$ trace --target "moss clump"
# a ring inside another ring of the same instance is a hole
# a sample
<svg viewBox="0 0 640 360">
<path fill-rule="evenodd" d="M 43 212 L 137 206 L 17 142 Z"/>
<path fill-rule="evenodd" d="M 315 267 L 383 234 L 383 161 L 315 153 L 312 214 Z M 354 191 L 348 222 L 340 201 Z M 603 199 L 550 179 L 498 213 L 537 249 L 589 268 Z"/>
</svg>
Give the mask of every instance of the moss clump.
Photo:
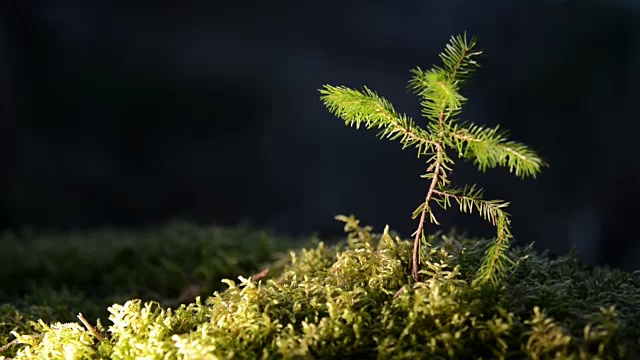
<svg viewBox="0 0 640 360">
<path fill-rule="evenodd" d="M 519 260 L 515 269 L 499 287 L 483 285 L 472 279 L 489 242 L 464 239 L 453 235 L 429 235 L 420 252 L 423 282 L 413 283 L 409 261 L 413 243 L 392 236 L 386 228 L 383 234 L 371 234 L 370 228 L 358 226 L 354 218 L 345 218 L 350 234 L 346 242 L 330 246 L 320 243 L 313 247 L 290 253 L 288 259 L 274 263 L 269 275 L 258 280 L 239 276 L 239 284 L 225 279 L 229 288 L 206 299 L 173 310 L 152 302 L 133 300 L 109 308 L 111 324 L 107 329 L 99 325 L 92 331 L 77 324 L 35 324 L 39 335 L 18 335 L 15 358 L 62 358 L 67 354 L 74 354 L 74 358 L 156 359 L 281 358 L 451 358 L 616 359 L 637 357 L 640 344 L 640 290 L 630 274 L 605 269 L 587 270 L 579 264 L 575 252 L 553 260 L 527 249 L 513 248 L 510 255 Z"/>
<path fill-rule="evenodd" d="M 300 242 L 294 239 L 281 238 L 277 241 L 266 232 L 250 230 L 246 227 L 227 228 L 214 226 L 200 226 L 184 222 L 173 222 L 152 228 L 139 228 L 126 230 L 109 228 L 91 231 L 79 231 L 68 234 L 47 234 L 25 231 L 0 233 L 0 263 L 7 264 L 0 273 L 0 348 L 16 338 L 11 331 L 23 334 L 34 333 L 33 325 L 40 319 L 46 324 L 77 322 L 76 314 L 81 313 L 92 322 L 99 317 L 104 324 L 108 323 L 108 307 L 116 302 L 122 304 L 133 298 L 157 301 L 165 307 L 178 307 L 180 303 L 192 303 L 197 295 L 207 296 L 224 287 L 220 279 L 255 273 Z M 0 354 L 8 356 L 15 352 L 12 346 Z"/>
</svg>

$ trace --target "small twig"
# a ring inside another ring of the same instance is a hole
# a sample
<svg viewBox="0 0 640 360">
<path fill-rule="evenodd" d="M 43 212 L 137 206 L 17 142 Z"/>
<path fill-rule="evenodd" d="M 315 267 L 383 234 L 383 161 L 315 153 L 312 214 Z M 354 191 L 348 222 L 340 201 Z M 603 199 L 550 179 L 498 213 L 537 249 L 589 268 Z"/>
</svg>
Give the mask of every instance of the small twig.
<svg viewBox="0 0 640 360">
<path fill-rule="evenodd" d="M 19 341 L 18 339 L 14 339 L 14 340 L 1 347 L 0 348 L 0 353 L 5 351 L 17 344 L 19 343 Z M 8 359 L 7 357 L 6 359 Z"/>
<path fill-rule="evenodd" d="M 269 268 L 266 268 L 261 271 L 251 276 L 252 280 L 253 281 L 257 281 L 266 277 L 269 273 Z"/>
<path fill-rule="evenodd" d="M 393 299 L 395 299 L 404 292 L 404 286 L 402 287 L 394 294 Z"/>
<path fill-rule="evenodd" d="M 104 339 L 96 329 L 86 320 L 82 314 L 83 313 L 79 313 L 77 316 L 78 318 L 84 325 L 100 342 L 104 342 Z"/>
<path fill-rule="evenodd" d="M 20 343 L 19 339 L 14 339 L 14 340 L 1 347 L 0 348 L 0 353 L 1 353 Z M 40 338 L 44 337 L 44 334 L 36 334 L 34 335 L 28 335 L 31 337 L 36 338 Z M 5 360 L 11 360 L 12 358 L 5 357 Z"/>
</svg>

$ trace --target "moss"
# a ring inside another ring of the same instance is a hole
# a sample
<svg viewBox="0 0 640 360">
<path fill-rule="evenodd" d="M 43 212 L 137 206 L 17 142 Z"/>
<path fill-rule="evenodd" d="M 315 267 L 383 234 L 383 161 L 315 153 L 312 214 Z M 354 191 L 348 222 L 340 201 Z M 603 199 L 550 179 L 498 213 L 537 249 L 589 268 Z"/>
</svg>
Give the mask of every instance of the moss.
<svg viewBox="0 0 640 360">
<path fill-rule="evenodd" d="M 240 276 L 238 281 L 224 280 L 228 288 L 191 303 L 171 308 L 152 301 L 131 300 L 110 306 L 109 327 L 98 326 L 92 330 L 77 323 L 38 322 L 28 328 L 24 323 L 30 316 L 13 322 L 19 344 L 10 349 L 16 359 L 64 358 L 69 353 L 73 358 L 154 359 L 285 358 L 453 358 L 612 359 L 637 358 L 640 344 L 640 292 L 631 274 L 609 269 L 586 270 L 578 261 L 575 251 L 563 257 L 551 259 L 528 248 L 514 248 L 510 256 L 519 260 L 515 269 L 498 288 L 472 281 L 489 241 L 465 239 L 454 234 L 428 236 L 420 254 L 423 282 L 415 283 L 410 274 L 411 243 L 389 233 L 374 234 L 351 220 L 347 240 L 330 246 L 320 242 L 273 262 L 268 275 L 260 274 L 256 280 Z M 12 310 L 5 310 L 0 318 L 7 319 Z"/>
<path fill-rule="evenodd" d="M 277 242 L 265 232 L 250 231 L 245 227 L 232 228 L 212 227 L 202 227 L 182 222 L 175 222 L 153 229 L 121 230 L 106 228 L 101 230 L 58 235 L 44 235 L 5 233 L 0 238 L 0 263 L 12 265 L 0 271 L 0 281 L 3 285 L 0 300 L 14 300 L 45 286 L 55 289 L 67 288 L 72 291 L 80 291 L 91 297 L 106 297 L 115 293 L 145 297 L 166 298 L 177 297 L 187 281 L 203 286 L 202 294 L 209 294 L 218 287 L 222 278 L 257 269 L 266 263 L 273 260 L 276 253 L 284 251 L 293 244 L 293 239 L 281 239 Z"/>
<path fill-rule="evenodd" d="M 78 231 L 68 234 L 35 233 L 27 231 L 0 234 L 0 263 L 7 264 L 0 275 L 0 347 L 15 338 L 9 331 L 25 334 L 34 332 L 31 322 L 42 319 L 44 323 L 77 322 L 76 314 L 82 312 L 92 323 L 99 317 L 106 325 L 109 316 L 108 307 L 116 302 L 122 304 L 131 299 L 138 298 L 148 301 L 154 300 L 166 307 L 176 307 L 181 303 L 192 303 L 197 295 L 206 296 L 225 286 L 219 280 L 243 273 L 249 275 L 285 254 L 287 249 L 300 242 L 295 239 L 274 239 L 265 231 L 251 231 L 246 227 L 227 228 L 211 226 L 200 226 L 184 222 L 174 222 L 153 228 L 124 230 L 109 228 L 91 231 Z M 1 356 L 11 352 L 0 352 Z"/>
</svg>

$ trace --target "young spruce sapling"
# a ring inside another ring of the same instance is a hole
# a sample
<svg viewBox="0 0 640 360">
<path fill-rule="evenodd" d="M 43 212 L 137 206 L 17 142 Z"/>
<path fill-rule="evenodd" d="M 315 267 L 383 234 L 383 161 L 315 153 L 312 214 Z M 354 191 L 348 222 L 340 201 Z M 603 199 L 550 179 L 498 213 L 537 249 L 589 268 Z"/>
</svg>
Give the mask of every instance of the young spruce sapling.
<svg viewBox="0 0 640 360">
<path fill-rule="evenodd" d="M 366 87 L 359 91 L 346 87 L 325 85 L 320 91 L 322 100 L 331 113 L 342 119 L 350 126 L 381 129 L 378 137 L 400 141 L 404 148 L 415 147 L 419 156 L 427 156 L 427 171 L 422 177 L 430 181 L 426 197 L 413 213 L 413 219 L 420 217 L 414 240 L 412 263 L 412 275 L 415 281 L 420 281 L 419 268 L 419 252 L 421 239 L 425 242 L 424 225 L 427 214 L 432 223 L 439 225 L 432 211 L 432 201 L 444 209 L 451 207 L 451 199 L 458 203 L 461 212 L 472 213 L 474 209 L 486 220 L 496 227 L 497 235 L 486 251 L 484 260 L 477 272 L 476 277 L 481 283 L 489 282 L 496 284 L 514 262 L 507 254 L 511 236 L 509 215 L 505 210 L 509 203 L 501 200 L 483 200 L 483 190 L 475 185 L 460 187 L 452 187 L 449 179 L 454 161 L 448 151 L 455 151 L 461 159 L 472 159 L 480 171 L 499 166 L 504 166 L 521 178 L 529 176 L 535 177 L 546 164 L 536 153 L 525 145 L 507 139 L 508 132 L 495 127 L 480 126 L 460 120 L 461 110 L 467 99 L 460 94 L 460 89 L 479 66 L 475 59 L 483 52 L 476 49 L 477 41 L 475 37 L 468 41 L 466 34 L 451 38 L 444 51 L 440 55 L 443 64 L 424 71 L 419 68 L 412 70 L 413 76 L 408 87 L 421 98 L 422 116 L 427 119 L 425 128 L 419 126 L 409 117 L 396 111 L 389 101 Z"/>
</svg>

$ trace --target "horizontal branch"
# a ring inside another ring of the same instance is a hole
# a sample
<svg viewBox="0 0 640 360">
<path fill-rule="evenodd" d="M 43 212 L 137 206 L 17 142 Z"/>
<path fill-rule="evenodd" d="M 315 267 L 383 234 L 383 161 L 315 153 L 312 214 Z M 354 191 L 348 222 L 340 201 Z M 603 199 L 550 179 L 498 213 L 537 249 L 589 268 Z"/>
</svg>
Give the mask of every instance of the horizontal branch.
<svg viewBox="0 0 640 360">
<path fill-rule="evenodd" d="M 453 140 L 458 142 L 457 147 L 460 153 L 467 158 L 471 157 L 475 157 L 475 163 L 481 171 L 485 171 L 487 167 L 508 166 L 510 171 L 523 178 L 527 176 L 531 176 L 535 178 L 536 174 L 540 172 L 543 166 L 548 166 L 536 153 L 524 145 L 513 141 L 506 141 L 506 133 L 500 133 L 498 127 L 492 128 L 484 128 L 473 125 L 469 130 L 465 128 L 447 133 Z"/>
<path fill-rule="evenodd" d="M 432 139 L 429 133 L 417 126 L 413 120 L 405 115 L 398 114 L 391 104 L 384 98 L 379 96 L 374 92 L 365 87 L 362 92 L 342 86 L 338 87 L 326 85 L 320 91 L 322 99 L 329 110 L 335 115 L 344 120 L 346 125 L 359 128 L 362 123 L 369 129 L 376 128 L 383 129 L 377 136 L 393 140 L 399 139 L 404 148 L 411 146 L 418 148 L 418 155 L 423 155 L 438 146 L 438 142 Z"/>
<path fill-rule="evenodd" d="M 481 190 L 476 190 L 473 186 L 460 189 L 453 189 L 449 191 L 437 190 L 433 190 L 434 194 L 441 196 L 443 198 L 441 205 L 445 210 L 447 206 L 451 206 L 450 203 L 449 198 L 453 198 L 460 206 L 460 211 L 466 213 L 471 213 L 474 206 L 484 219 L 488 221 L 495 227 L 497 223 L 496 219 L 501 215 L 498 213 L 505 213 L 503 209 L 509 205 L 509 203 L 498 200 L 486 200 L 481 198 L 482 192 Z M 456 194 L 455 191 L 460 191 L 461 194 Z"/>
</svg>

